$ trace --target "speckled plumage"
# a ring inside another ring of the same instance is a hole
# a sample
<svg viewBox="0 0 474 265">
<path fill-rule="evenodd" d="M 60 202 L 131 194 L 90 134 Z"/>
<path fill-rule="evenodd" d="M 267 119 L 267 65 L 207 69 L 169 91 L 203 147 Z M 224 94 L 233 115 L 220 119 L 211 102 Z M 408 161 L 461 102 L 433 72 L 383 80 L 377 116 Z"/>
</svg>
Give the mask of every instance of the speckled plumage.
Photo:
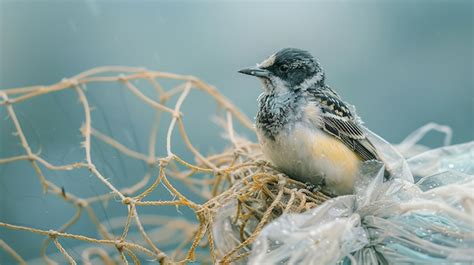
<svg viewBox="0 0 474 265">
<path fill-rule="evenodd" d="M 325 74 L 317 61 L 308 52 L 298 49 L 288 48 L 282 50 L 271 56 L 255 68 L 243 70 L 241 72 L 259 77 L 262 81 L 264 91 L 258 99 L 259 109 L 256 118 L 257 134 L 264 153 L 279 169 L 294 179 L 319 185 L 324 184 L 324 189 L 331 193 L 338 194 L 352 193 L 354 179 L 360 162 L 373 159 L 381 160 L 374 147 L 367 138 L 361 127 L 361 121 L 351 106 L 344 102 L 338 94 L 325 84 Z"/>
<path fill-rule="evenodd" d="M 259 110 L 256 117 L 256 126 L 267 138 L 274 139 L 277 134 L 287 126 L 291 126 L 296 121 L 301 118 L 301 111 L 299 111 L 300 101 L 305 100 L 302 96 L 295 93 L 287 93 L 283 95 L 268 94 L 262 93 L 259 98 Z"/>
</svg>

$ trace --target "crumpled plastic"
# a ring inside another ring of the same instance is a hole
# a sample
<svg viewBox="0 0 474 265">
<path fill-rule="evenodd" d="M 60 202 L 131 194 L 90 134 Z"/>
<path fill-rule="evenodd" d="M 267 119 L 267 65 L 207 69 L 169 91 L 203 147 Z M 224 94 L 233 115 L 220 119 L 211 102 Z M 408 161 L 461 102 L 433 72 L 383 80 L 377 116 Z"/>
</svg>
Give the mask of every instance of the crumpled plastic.
<svg viewBox="0 0 474 265">
<path fill-rule="evenodd" d="M 252 246 L 252 252 L 247 262 L 251 264 L 430 264 L 448 263 L 465 264 L 474 264 L 474 142 L 428 150 L 415 145 L 429 129 L 425 127 L 439 128 L 430 123 L 402 143 L 411 143 L 397 150 L 376 135 L 369 132 L 369 137 L 376 147 L 382 149 L 387 165 L 397 176 L 388 182 L 383 179 L 384 165 L 376 161 L 366 162 L 360 171 L 355 186 L 355 194 L 336 197 L 313 209 L 301 214 L 285 214 L 266 225 Z M 399 151 L 410 154 L 407 160 L 403 159 Z"/>
</svg>

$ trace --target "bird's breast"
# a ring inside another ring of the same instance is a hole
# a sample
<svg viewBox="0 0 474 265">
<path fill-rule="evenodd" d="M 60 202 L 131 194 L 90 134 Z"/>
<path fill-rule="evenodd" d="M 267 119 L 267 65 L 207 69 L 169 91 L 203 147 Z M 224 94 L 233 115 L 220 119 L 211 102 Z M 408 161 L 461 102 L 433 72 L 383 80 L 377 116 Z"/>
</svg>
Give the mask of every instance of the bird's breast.
<svg viewBox="0 0 474 265">
<path fill-rule="evenodd" d="M 260 142 L 264 153 L 279 169 L 291 177 L 302 182 L 309 182 L 316 185 L 321 184 L 324 180 L 327 191 L 337 194 L 347 194 L 352 192 L 354 183 L 355 176 L 358 170 L 360 161 L 356 154 L 337 138 L 329 135 L 315 126 L 302 122 L 297 122 L 291 127 L 281 131 L 272 139 L 268 138 L 263 132 L 259 131 L 258 136 Z"/>
</svg>

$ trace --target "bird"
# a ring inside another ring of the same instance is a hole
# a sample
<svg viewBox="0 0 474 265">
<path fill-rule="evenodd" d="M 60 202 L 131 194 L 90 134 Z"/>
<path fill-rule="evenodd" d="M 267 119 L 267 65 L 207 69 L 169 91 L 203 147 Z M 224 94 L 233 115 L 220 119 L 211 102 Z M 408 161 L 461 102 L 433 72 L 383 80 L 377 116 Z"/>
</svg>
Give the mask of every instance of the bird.
<svg viewBox="0 0 474 265">
<path fill-rule="evenodd" d="M 377 160 L 383 162 L 382 158 L 375 147 L 369 139 L 360 119 L 353 106 L 343 101 L 339 94 L 326 84 L 326 77 L 324 71 L 317 60 L 307 51 L 295 48 L 285 48 L 271 55 L 256 66 L 243 69 L 237 72 L 256 77 L 262 82 L 263 91 L 258 98 L 258 110 L 255 120 L 255 125 L 258 139 L 263 153 L 276 167 L 280 171 L 292 178 L 328 194 L 336 196 L 353 193 L 357 173 L 364 161 Z"/>
</svg>

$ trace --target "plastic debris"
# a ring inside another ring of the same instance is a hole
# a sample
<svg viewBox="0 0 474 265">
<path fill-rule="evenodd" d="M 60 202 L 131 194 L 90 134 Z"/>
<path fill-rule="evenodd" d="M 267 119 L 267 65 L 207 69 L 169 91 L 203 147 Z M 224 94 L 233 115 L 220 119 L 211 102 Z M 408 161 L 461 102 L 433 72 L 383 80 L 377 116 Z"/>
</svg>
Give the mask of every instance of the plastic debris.
<svg viewBox="0 0 474 265">
<path fill-rule="evenodd" d="M 410 172 L 407 176 L 400 176 L 390 181 L 383 182 L 383 164 L 373 161 L 366 163 L 358 177 L 354 195 L 337 197 L 326 202 L 322 205 L 301 214 L 285 214 L 265 227 L 254 244 L 249 260 L 250 264 L 418 264 L 448 263 L 473 264 L 474 258 L 474 141 L 464 144 L 444 147 L 427 151 L 414 156 L 398 166 L 398 172 L 404 172 L 405 164 Z M 417 130 L 418 134 L 412 134 L 416 141 L 407 140 L 413 145 L 429 130 Z M 405 152 L 411 149 L 404 145 Z M 418 182 L 413 183 L 411 176 Z"/>
<path fill-rule="evenodd" d="M 367 130 L 370 139 L 382 154 L 386 165 L 395 177 L 389 181 L 384 181 L 384 164 L 376 161 L 369 161 L 364 164 L 357 177 L 354 194 L 333 198 L 314 208 L 302 213 L 285 213 L 265 226 L 251 246 L 246 246 L 245 251 L 251 251 L 247 258 L 239 261 L 251 264 L 423 264 L 443 263 L 470 264 L 474 262 L 474 141 L 460 145 L 446 146 L 431 150 L 416 143 L 429 131 L 436 130 L 446 133 L 445 145 L 450 144 L 451 132 L 449 128 L 435 124 L 428 124 L 413 133 L 399 145 L 394 147 L 376 135 Z M 238 232 L 233 225 L 232 216 L 236 207 L 235 203 L 230 203 L 222 209 L 216 221 L 214 232 L 218 249 L 226 251 L 239 244 Z"/>
</svg>

